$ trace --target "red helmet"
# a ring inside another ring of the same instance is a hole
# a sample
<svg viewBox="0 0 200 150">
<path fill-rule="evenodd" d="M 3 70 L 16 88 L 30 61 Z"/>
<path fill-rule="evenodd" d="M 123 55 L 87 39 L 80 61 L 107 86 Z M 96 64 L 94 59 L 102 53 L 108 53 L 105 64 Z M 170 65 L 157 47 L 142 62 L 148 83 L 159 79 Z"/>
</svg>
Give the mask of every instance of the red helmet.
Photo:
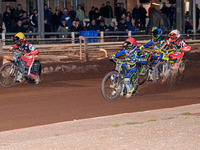
<svg viewBox="0 0 200 150">
<path fill-rule="evenodd" d="M 133 38 L 131 37 L 127 39 L 123 45 L 124 46 L 126 50 L 131 50 L 136 49 L 138 45 L 137 44 L 136 40 Z"/>
<path fill-rule="evenodd" d="M 168 35 L 170 42 L 174 42 L 173 43 L 177 41 L 179 39 L 180 35 L 180 31 L 176 29 L 177 30 L 172 30 Z"/>
</svg>

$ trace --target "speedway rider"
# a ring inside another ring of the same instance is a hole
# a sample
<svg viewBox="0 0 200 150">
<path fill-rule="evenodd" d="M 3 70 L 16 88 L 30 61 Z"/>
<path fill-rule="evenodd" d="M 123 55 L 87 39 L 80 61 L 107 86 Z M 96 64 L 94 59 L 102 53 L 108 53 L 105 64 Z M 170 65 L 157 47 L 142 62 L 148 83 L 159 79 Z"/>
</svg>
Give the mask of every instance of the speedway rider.
<svg viewBox="0 0 200 150">
<path fill-rule="evenodd" d="M 123 43 L 124 48 L 125 49 L 121 50 L 115 54 L 110 57 L 110 59 L 112 59 L 119 56 L 124 55 L 125 55 L 125 59 L 129 61 L 128 62 L 131 66 L 131 62 L 133 64 L 135 64 L 135 61 L 133 60 L 137 59 L 137 56 L 143 56 L 141 52 L 140 51 L 139 47 L 135 39 L 131 37 L 127 39 L 124 44 Z M 132 86 L 130 79 L 128 83 L 126 83 L 127 87 L 127 91 L 126 98 L 130 98 L 134 89 Z M 125 76 L 126 79 L 127 75 L 127 73 Z"/>
<path fill-rule="evenodd" d="M 19 49 L 24 54 L 20 59 L 19 66 L 23 75 L 19 80 L 21 82 L 22 82 L 25 76 L 34 79 L 36 84 L 40 83 L 39 82 L 39 76 L 36 75 L 31 73 L 31 68 L 33 64 L 34 60 L 34 59 L 33 55 L 37 55 L 39 52 L 39 50 L 37 49 L 31 44 L 27 42 L 26 43 L 26 38 L 24 34 L 22 32 L 18 32 L 13 38 L 13 40 L 15 44 L 12 47 L 11 45 L 10 51 L 12 51 L 14 49 Z"/>
</svg>

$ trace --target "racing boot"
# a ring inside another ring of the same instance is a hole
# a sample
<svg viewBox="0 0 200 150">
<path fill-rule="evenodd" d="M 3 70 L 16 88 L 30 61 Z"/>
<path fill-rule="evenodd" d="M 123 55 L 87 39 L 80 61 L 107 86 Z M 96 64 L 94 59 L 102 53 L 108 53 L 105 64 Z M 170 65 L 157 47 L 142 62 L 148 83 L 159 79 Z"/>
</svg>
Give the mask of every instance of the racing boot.
<svg viewBox="0 0 200 150">
<path fill-rule="evenodd" d="M 127 94 L 126 93 L 126 98 L 130 98 L 132 95 L 132 91 L 133 93 L 134 87 L 133 89 L 131 84 L 126 84 Z"/>
</svg>

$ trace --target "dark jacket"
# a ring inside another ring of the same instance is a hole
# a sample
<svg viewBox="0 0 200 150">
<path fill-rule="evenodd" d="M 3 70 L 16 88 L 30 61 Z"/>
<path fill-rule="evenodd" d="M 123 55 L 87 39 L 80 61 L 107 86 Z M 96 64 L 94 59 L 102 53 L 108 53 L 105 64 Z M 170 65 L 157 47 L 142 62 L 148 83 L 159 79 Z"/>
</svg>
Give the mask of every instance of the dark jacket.
<svg viewBox="0 0 200 150">
<path fill-rule="evenodd" d="M 3 15 L 3 21 L 5 24 L 6 25 L 12 25 L 12 17 L 10 12 L 9 14 L 6 10 Z"/>
<path fill-rule="evenodd" d="M 105 6 L 104 9 L 104 17 L 107 18 L 113 18 L 113 11 L 111 6 Z"/>
<path fill-rule="evenodd" d="M 135 20 L 139 20 L 140 19 L 139 8 L 137 8 L 135 7 L 132 11 L 132 18 Z"/>
<path fill-rule="evenodd" d="M 88 30 L 96 30 L 94 31 L 99 30 L 99 28 L 96 24 L 94 25 L 90 24 L 88 27 Z"/>
<path fill-rule="evenodd" d="M 38 27 L 38 15 L 32 14 L 30 17 L 30 22 L 33 27 Z"/>
<path fill-rule="evenodd" d="M 121 31 L 126 31 L 128 28 L 127 24 L 125 22 L 124 24 L 120 22 L 118 25 L 118 30 Z"/>
<path fill-rule="evenodd" d="M 25 28 L 22 26 L 20 27 L 17 25 L 13 28 L 12 32 L 16 33 L 21 32 L 26 32 Z"/>
<path fill-rule="evenodd" d="M 73 21 L 76 16 L 76 11 L 72 10 L 71 11 L 70 9 L 69 14 L 71 18 L 71 21 Z"/>
</svg>

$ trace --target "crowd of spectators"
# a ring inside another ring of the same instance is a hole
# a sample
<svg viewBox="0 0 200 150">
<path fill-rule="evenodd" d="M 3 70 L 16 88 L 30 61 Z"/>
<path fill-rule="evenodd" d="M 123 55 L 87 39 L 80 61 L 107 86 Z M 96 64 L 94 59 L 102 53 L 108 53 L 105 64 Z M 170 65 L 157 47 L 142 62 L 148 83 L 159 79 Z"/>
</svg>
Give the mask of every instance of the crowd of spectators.
<svg viewBox="0 0 200 150">
<path fill-rule="evenodd" d="M 85 13 L 84 4 L 79 4 L 76 12 L 71 5 L 68 11 L 67 7 L 62 12 L 59 6 L 57 6 L 54 13 L 51 10 L 46 3 L 44 6 L 44 22 L 45 32 L 77 32 L 85 30 L 108 31 L 129 31 L 146 30 L 146 22 L 147 14 L 149 17 L 154 10 L 155 10 L 155 6 L 151 4 L 151 5 L 147 12 L 141 3 L 139 7 L 137 3 L 132 10 L 132 12 L 126 10 L 123 3 L 118 3 L 115 9 L 112 8 L 109 1 L 107 1 L 106 4 L 102 3 L 100 8 L 93 6 L 92 7 L 88 14 L 89 18 L 89 22 L 86 24 L 83 23 L 84 18 L 86 17 Z M 2 28 L 2 22 L 4 22 L 6 29 L 7 33 L 25 32 L 26 33 L 30 32 L 34 33 L 38 32 L 38 13 L 37 8 L 33 10 L 31 15 L 27 17 L 27 12 L 23 10 L 22 4 L 18 4 L 16 10 L 10 2 L 6 7 L 6 9 L 2 16 L 0 13 L 0 32 Z M 169 26 L 169 30 L 174 29 L 176 21 L 176 9 L 174 4 L 172 4 L 168 8 L 164 2 L 160 11 L 165 14 L 168 18 Z M 196 8 L 197 12 L 197 19 L 196 26 L 198 29 L 199 23 L 199 19 L 200 11 L 197 4 Z M 192 28 L 191 23 L 186 21 L 186 28 Z M 111 21 L 115 13 L 116 19 L 116 23 Z"/>
</svg>

